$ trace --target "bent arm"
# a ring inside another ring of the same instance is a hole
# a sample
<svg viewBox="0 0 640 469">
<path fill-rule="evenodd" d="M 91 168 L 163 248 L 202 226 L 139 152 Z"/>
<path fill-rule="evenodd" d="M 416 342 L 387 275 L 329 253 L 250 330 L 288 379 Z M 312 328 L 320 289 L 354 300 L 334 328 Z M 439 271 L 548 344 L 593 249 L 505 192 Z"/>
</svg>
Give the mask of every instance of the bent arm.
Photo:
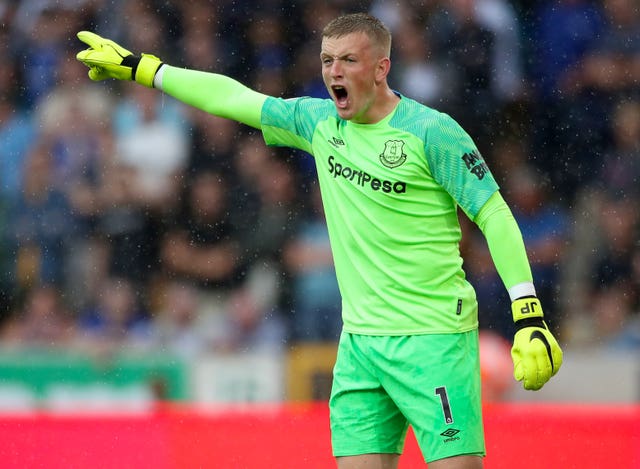
<svg viewBox="0 0 640 469">
<path fill-rule="evenodd" d="M 253 90 L 233 79 L 224 75 L 180 68 L 164 64 L 157 73 L 154 80 L 154 86 L 182 102 L 217 116 L 234 120 L 258 129 L 261 129 L 261 114 L 262 106 L 268 96 Z"/>
<path fill-rule="evenodd" d="M 491 256 L 498 272 L 509 293 L 511 301 L 524 296 L 535 296 L 535 290 L 530 266 L 521 232 L 511 211 L 499 192 L 495 192 L 482 207 L 474 220 L 486 238 Z"/>
</svg>

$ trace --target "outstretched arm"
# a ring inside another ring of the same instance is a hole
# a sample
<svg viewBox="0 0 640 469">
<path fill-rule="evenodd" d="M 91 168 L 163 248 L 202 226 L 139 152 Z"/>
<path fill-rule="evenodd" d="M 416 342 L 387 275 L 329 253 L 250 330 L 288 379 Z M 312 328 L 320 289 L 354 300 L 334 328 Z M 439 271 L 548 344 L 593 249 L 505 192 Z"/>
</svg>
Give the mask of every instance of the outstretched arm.
<svg viewBox="0 0 640 469">
<path fill-rule="evenodd" d="M 133 80 L 145 86 L 160 88 L 168 94 L 183 102 L 212 114 L 238 121 L 256 128 L 261 128 L 260 119 L 262 106 L 268 96 L 257 92 L 226 76 L 217 74 L 178 68 L 163 64 L 161 60 L 150 54 L 135 55 L 115 42 L 88 31 L 78 32 L 78 38 L 90 47 L 77 54 L 77 59 L 89 67 L 89 77 L 96 81 L 111 78 L 123 80 Z"/>
<path fill-rule="evenodd" d="M 181 101 L 211 114 L 241 122 L 255 128 L 260 128 L 261 113 L 262 105 L 268 96 L 255 91 L 233 79 L 223 75 L 174 67 L 164 64 L 155 76 L 154 86 L 161 89 L 168 94 Z"/>
<path fill-rule="evenodd" d="M 561 348 L 545 323 L 543 311 L 540 302 L 536 297 L 532 276 L 521 232 L 509 208 L 500 194 L 496 191 L 481 209 L 474 220 L 482 231 L 487 241 L 494 264 L 509 293 L 512 303 L 512 315 L 517 331 L 515 335 L 511 352 L 514 365 L 514 378 L 523 382 L 524 389 L 539 390 L 560 368 L 563 357 Z"/>
</svg>

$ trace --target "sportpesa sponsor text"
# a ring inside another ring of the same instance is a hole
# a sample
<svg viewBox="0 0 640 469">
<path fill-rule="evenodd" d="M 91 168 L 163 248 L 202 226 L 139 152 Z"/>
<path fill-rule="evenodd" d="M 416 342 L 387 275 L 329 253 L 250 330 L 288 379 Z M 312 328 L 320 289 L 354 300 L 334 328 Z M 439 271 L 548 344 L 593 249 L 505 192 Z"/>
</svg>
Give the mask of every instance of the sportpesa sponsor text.
<svg viewBox="0 0 640 469">
<path fill-rule="evenodd" d="M 346 166 L 335 162 L 335 157 L 331 154 L 328 159 L 328 169 L 334 178 L 342 177 L 346 180 L 363 187 L 368 186 L 375 191 L 381 190 L 382 192 L 389 193 L 393 192 L 399 194 L 406 192 L 406 182 L 400 181 L 391 181 L 378 179 L 363 171 Z"/>
</svg>

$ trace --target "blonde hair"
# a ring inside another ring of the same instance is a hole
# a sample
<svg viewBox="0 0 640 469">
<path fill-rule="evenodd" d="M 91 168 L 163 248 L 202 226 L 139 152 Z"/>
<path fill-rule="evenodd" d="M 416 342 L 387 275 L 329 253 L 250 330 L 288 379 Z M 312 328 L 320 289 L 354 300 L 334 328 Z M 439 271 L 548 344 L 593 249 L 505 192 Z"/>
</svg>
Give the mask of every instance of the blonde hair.
<svg viewBox="0 0 640 469">
<path fill-rule="evenodd" d="M 326 25 L 322 32 L 322 37 L 331 38 L 339 38 L 354 33 L 364 33 L 371 39 L 373 43 L 381 49 L 388 56 L 390 55 L 391 45 L 391 32 L 379 19 L 366 13 L 354 13 L 337 17 Z"/>
</svg>

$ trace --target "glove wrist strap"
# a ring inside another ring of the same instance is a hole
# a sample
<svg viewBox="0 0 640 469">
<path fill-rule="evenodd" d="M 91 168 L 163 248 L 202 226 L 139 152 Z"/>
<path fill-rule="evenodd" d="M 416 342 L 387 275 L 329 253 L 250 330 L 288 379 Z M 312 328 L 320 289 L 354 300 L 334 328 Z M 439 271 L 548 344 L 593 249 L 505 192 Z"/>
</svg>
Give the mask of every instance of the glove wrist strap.
<svg viewBox="0 0 640 469">
<path fill-rule="evenodd" d="M 138 56 L 131 54 L 122 59 L 121 65 L 131 68 L 131 79 L 145 86 L 152 88 L 155 75 L 162 63 L 157 57 L 149 54 L 142 54 Z"/>
<path fill-rule="evenodd" d="M 529 318 L 521 319 L 515 322 L 516 332 L 524 328 L 529 327 L 536 327 L 544 329 L 548 329 L 543 319 L 539 317 Z"/>
</svg>

